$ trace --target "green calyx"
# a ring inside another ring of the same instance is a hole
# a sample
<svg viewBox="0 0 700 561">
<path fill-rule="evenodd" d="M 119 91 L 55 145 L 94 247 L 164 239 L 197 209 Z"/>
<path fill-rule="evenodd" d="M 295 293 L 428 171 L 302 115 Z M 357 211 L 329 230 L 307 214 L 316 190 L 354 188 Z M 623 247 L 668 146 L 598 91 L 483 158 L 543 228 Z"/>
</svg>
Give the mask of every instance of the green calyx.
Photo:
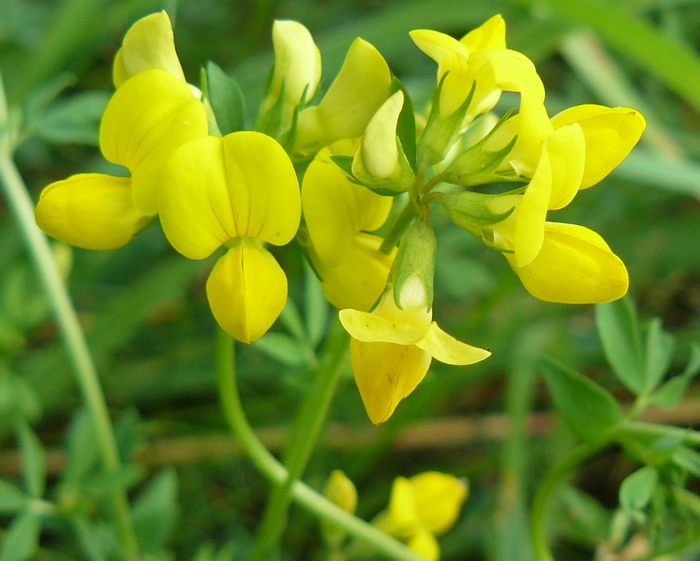
<svg viewBox="0 0 700 561">
<path fill-rule="evenodd" d="M 433 282 L 437 244 L 434 232 L 428 221 L 420 218 L 409 225 L 401 238 L 397 254 L 392 269 L 391 276 L 393 283 L 393 293 L 394 301 L 399 309 L 404 309 L 401 300 L 401 295 L 405 284 L 414 277 L 418 277 L 425 291 L 426 307 L 427 312 L 432 309 L 433 295 Z"/>
</svg>

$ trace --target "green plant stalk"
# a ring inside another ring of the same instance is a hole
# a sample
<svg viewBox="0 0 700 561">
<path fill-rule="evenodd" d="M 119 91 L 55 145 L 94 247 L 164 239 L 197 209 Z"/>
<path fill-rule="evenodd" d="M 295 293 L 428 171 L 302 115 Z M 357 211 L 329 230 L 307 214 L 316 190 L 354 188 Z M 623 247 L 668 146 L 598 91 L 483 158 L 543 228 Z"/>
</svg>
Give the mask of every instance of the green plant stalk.
<svg viewBox="0 0 700 561">
<path fill-rule="evenodd" d="M 398 243 L 401 236 L 411 222 L 418 214 L 414 202 L 409 200 L 399 216 L 397 218 L 394 224 L 382 243 L 380 249 L 381 253 L 390 254 L 391 252 Z"/>
<path fill-rule="evenodd" d="M 337 320 L 334 324 L 326 351 L 319 367 L 313 390 L 301 404 L 291 432 L 291 437 L 286 449 L 284 464 L 287 471 L 287 476 L 283 483 L 274 486 L 258 531 L 252 553 L 249 557 L 250 561 L 264 561 L 270 558 L 285 529 L 293 484 L 302 477 L 325 421 L 329 407 L 336 389 L 348 347 L 348 336 Z"/>
<path fill-rule="evenodd" d="M 616 439 L 623 443 L 626 434 L 630 434 L 636 436 L 643 435 L 654 438 L 666 436 L 673 436 L 684 437 L 683 444 L 695 447 L 700 447 L 700 431 L 693 430 L 647 422 L 636 421 L 634 422 L 626 422 L 616 429 Z"/>
<path fill-rule="evenodd" d="M 235 377 L 233 341 L 220 329 L 217 338 L 217 378 L 219 394 L 224 415 L 231 431 L 258 470 L 272 482 L 279 485 L 288 479 L 287 471 L 261 443 L 248 423 L 242 408 Z M 305 509 L 317 516 L 335 523 L 356 539 L 370 546 L 388 559 L 399 561 L 425 561 L 401 543 L 364 521 L 345 511 L 300 481 L 295 481 L 291 488 L 291 498 Z"/>
<path fill-rule="evenodd" d="M 582 444 L 577 447 L 559 463 L 552 468 L 547 474 L 536 492 L 531 511 L 531 539 L 537 561 L 554 561 L 554 557 L 548 547 L 546 532 L 546 517 L 548 504 L 553 493 L 565 477 L 580 463 L 595 453 L 609 445 L 611 439 L 609 434 L 606 438 L 596 442 Z"/>
<path fill-rule="evenodd" d="M 53 311 L 67 350 L 69 358 L 73 365 L 82 394 L 95 426 L 99 442 L 102 461 L 106 470 L 112 474 L 121 468 L 113 429 L 99 379 L 75 310 L 62 280 L 47 239 L 35 224 L 34 215 L 34 206 L 22 179 L 9 153 L 9 147 L 5 145 L 0 148 L 0 178 L 11 208 L 17 220 Z M 126 559 L 133 561 L 138 560 L 138 549 L 129 513 L 129 508 L 126 492 L 115 492 L 112 497 L 113 508 Z"/>
</svg>

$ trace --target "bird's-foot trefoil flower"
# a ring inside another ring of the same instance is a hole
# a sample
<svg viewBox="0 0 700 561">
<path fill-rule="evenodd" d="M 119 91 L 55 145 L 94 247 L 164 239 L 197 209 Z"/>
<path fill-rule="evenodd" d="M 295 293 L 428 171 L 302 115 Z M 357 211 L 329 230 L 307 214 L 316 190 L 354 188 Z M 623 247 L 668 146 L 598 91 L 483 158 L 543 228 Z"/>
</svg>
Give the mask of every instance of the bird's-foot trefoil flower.
<svg viewBox="0 0 700 561">
<path fill-rule="evenodd" d="M 165 161 L 176 148 L 188 141 L 207 135 L 207 120 L 203 105 L 193 97 L 185 82 L 162 70 L 152 69 L 134 75 L 122 84 L 109 101 L 102 119 L 99 138 L 101 151 L 108 161 L 126 167 L 130 173 L 130 177 L 119 177 L 102 174 L 79 174 L 50 185 L 43 191 L 36 209 L 36 222 L 48 234 L 66 243 L 88 249 L 114 249 L 127 243 L 158 211 L 158 194 L 162 186 L 160 171 Z"/>
<path fill-rule="evenodd" d="M 389 534 L 405 541 L 410 548 L 430 561 L 438 561 L 440 554 L 439 546 L 435 537 L 443 534 L 453 526 L 457 519 L 462 506 L 468 495 L 468 485 L 466 481 L 444 473 L 429 470 L 409 478 L 397 477 L 393 483 L 388 507 L 378 515 L 373 524 Z"/>
<path fill-rule="evenodd" d="M 275 20 L 272 33 L 275 56 L 274 70 L 260 111 L 259 124 L 265 129 L 269 128 L 278 133 L 286 131 L 292 124 L 296 110 L 303 107 L 314 97 L 321 75 L 321 57 L 320 52 L 307 28 L 298 22 L 290 20 Z"/>
<path fill-rule="evenodd" d="M 384 197 L 350 181 L 346 173 L 331 160 L 332 156 L 353 154 L 356 150 L 357 143 L 350 140 L 342 140 L 319 152 L 307 169 L 302 184 L 302 203 L 310 245 L 308 249 L 313 266 L 321 279 L 324 292 L 329 301 L 338 308 L 351 308 L 367 311 L 375 304 L 385 287 L 395 251 L 388 254 L 379 251 L 383 238 L 371 233 L 383 225 L 390 213 L 393 200 L 389 197 Z"/>
<path fill-rule="evenodd" d="M 161 196 L 160 220 L 166 236 L 175 249 L 187 257 L 194 259 L 205 259 L 223 244 L 227 250 L 214 267 L 207 284 L 207 294 L 213 314 L 224 330 L 237 340 L 248 343 L 261 337 L 270 327 L 281 313 L 287 298 L 287 279 L 280 266 L 266 248 L 264 244 L 284 245 L 291 241 L 299 226 L 301 208 L 298 182 L 294 168 L 284 149 L 271 137 L 258 132 L 246 131 L 229 134 L 223 138 L 210 136 L 187 143 L 174 152 L 164 167 L 162 177 L 166 187 Z"/>
<path fill-rule="evenodd" d="M 432 318 L 432 287 L 434 267 L 434 235 L 428 225 L 417 220 L 404 234 L 391 274 L 392 278 L 378 304 L 371 313 L 350 309 L 340 310 L 340 322 L 351 336 L 351 363 L 357 386 L 369 417 L 374 424 L 385 422 L 393 413 L 399 402 L 410 394 L 425 377 L 433 358 L 446 364 L 457 365 L 473 364 L 489 357 L 490 351 L 463 343 L 444 332 Z"/>
<path fill-rule="evenodd" d="M 314 154 L 321 148 L 329 145 L 338 140 L 360 137 L 374 114 L 390 95 L 392 81 L 391 72 L 385 60 L 376 48 L 358 37 L 351 45 L 339 73 L 317 106 L 307 107 L 299 113 L 293 152 L 309 156 Z"/>
</svg>

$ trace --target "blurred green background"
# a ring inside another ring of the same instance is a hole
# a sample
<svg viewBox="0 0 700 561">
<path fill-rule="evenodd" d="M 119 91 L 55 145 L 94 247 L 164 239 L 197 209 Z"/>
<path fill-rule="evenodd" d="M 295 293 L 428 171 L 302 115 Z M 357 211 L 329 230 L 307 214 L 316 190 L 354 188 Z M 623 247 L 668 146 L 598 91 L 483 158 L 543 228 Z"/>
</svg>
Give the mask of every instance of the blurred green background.
<svg viewBox="0 0 700 561">
<path fill-rule="evenodd" d="M 84 0 L 48 1 L 0 0 L 0 66 L 10 102 L 21 106 L 27 134 L 15 157 L 34 198 L 47 183 L 77 172 L 106 170 L 96 145 L 98 120 L 111 90 L 111 60 L 127 28 L 142 15 L 166 7 L 174 20 L 176 44 L 188 81 L 199 82 L 199 67 L 211 58 L 238 79 L 255 113 L 272 59 L 270 32 L 273 18 L 295 18 L 309 27 L 323 55 L 323 83 L 327 88 L 354 36 L 373 42 L 412 93 L 417 108 L 426 103 L 434 83 L 434 64 L 413 46 L 406 31 L 429 27 L 459 37 L 497 12 L 507 19 L 509 46 L 533 58 L 545 83 L 550 114 L 577 103 L 634 106 L 645 114 L 649 126 L 641 144 L 622 166 L 595 188 L 583 192 L 555 220 L 583 224 L 601 233 L 630 269 L 630 295 L 644 321 L 659 316 L 678 340 L 677 371 L 687 362 L 688 344 L 700 336 L 700 59 L 700 2 L 691 0 L 390 1 L 208 0 L 171 2 Z M 533 357 L 543 351 L 612 387 L 622 401 L 629 397 L 611 377 L 596 334 L 592 307 L 548 304 L 529 297 L 502 257 L 453 227 L 436 211 L 439 248 L 435 316 L 450 334 L 493 351 L 493 358 L 471 368 L 444 367 L 436 362 L 427 378 L 386 424 L 376 429 L 367 420 L 348 367 L 332 406 L 329 427 L 304 479 L 319 488 L 332 469 L 342 468 L 360 489 L 359 514 L 369 519 L 386 504 L 392 478 L 434 468 L 469 478 L 472 491 L 456 527 L 442 541 L 445 561 L 528 559 L 522 506 L 568 437 L 551 416 L 548 396 L 536 373 Z M 268 486 L 226 437 L 216 397 L 213 350 L 214 328 L 203 285 L 212 262 L 187 261 L 172 250 L 155 224 L 124 248 L 107 252 L 73 251 L 69 285 L 98 366 L 111 409 L 136 446 L 138 461 L 145 466 L 144 480 L 164 466 L 175 466 L 179 500 L 161 520 L 174 528 L 167 545 L 177 559 L 190 559 L 207 541 L 217 546 L 247 541 L 262 511 Z M 50 469 L 60 470 L 66 429 L 82 401 L 15 222 L 0 198 L 0 370 L 26 383 L 24 402 L 0 398 L 0 475 L 11 481 L 19 476 L 14 439 L 7 429 L 18 408 L 36 421 L 35 427 L 50 451 Z M 274 450 L 280 450 L 294 410 L 312 382 L 307 350 L 289 335 L 291 313 L 267 340 L 238 350 L 241 391 L 248 417 Z M 576 482 L 607 506 L 615 506 L 618 483 L 632 469 L 621 456 L 608 453 L 579 473 Z M 296 507 L 285 540 L 285 560 L 320 559 L 317 521 Z M 290 293 L 300 314 L 319 313 L 300 252 L 292 246 L 276 252 L 290 276 Z M 588 559 L 596 537 L 561 518 L 562 560 Z M 669 416 L 682 425 L 700 424 L 700 402 L 693 391 Z"/>
</svg>

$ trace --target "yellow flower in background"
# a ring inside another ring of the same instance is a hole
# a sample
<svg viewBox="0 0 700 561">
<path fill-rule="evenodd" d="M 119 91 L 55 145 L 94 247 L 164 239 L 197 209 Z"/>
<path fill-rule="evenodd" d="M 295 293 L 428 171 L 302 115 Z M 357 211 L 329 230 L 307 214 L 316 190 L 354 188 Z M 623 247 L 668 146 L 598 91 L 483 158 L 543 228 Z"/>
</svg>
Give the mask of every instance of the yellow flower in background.
<svg viewBox="0 0 700 561">
<path fill-rule="evenodd" d="M 129 78 L 140 72 L 153 69 L 157 69 L 167 72 L 180 81 L 185 82 L 185 77 L 178 57 L 175 48 L 172 25 L 169 16 L 164 10 L 144 17 L 134 23 L 126 33 L 120 48 L 116 53 L 113 65 L 113 82 L 117 89 Z"/>
<path fill-rule="evenodd" d="M 388 288 L 377 306 L 371 313 L 350 309 L 340 310 L 340 321 L 351 336 L 351 362 L 354 375 L 360 394 L 371 422 L 378 425 L 390 418 L 399 402 L 410 394 L 425 377 L 433 358 L 447 364 L 458 365 L 474 364 L 491 356 L 489 351 L 460 342 L 442 330 L 432 319 L 432 310 L 427 310 L 427 296 L 423 281 L 416 276 L 409 279 L 403 284 L 400 296 L 400 309 L 394 299 L 392 287 Z"/>
<path fill-rule="evenodd" d="M 374 114 L 389 96 L 392 82 L 391 72 L 385 60 L 376 48 L 358 37 L 351 45 L 340 71 L 328 90 L 317 106 L 306 108 L 300 112 L 294 146 L 294 152 L 310 155 L 338 140 L 360 137 Z"/>
<path fill-rule="evenodd" d="M 284 96 L 282 114 L 285 121 L 291 119 L 295 106 L 308 102 L 315 94 L 321 75 L 321 55 L 308 29 L 300 23 L 292 20 L 275 20 L 272 31 L 275 60 L 273 75 L 264 101 L 261 108 L 261 113 L 269 110 L 278 100 L 284 87 Z"/>
<path fill-rule="evenodd" d="M 357 143 L 350 140 L 342 140 L 320 151 L 307 169 L 302 184 L 302 200 L 304 215 L 312 248 L 311 255 L 313 265 L 322 281 L 323 290 L 330 302 L 336 307 L 370 310 L 384 290 L 395 251 L 388 255 L 378 250 L 383 238 L 369 233 L 381 227 L 389 216 L 393 200 L 389 197 L 384 197 L 350 181 L 346 173 L 329 158 L 334 155 L 349 155 L 355 153 Z"/>
<path fill-rule="evenodd" d="M 164 71 L 155 69 L 139 73 L 122 84 L 109 101 L 101 122 L 99 138 L 101 151 L 106 159 L 129 169 L 130 177 L 119 177 L 102 174 L 79 174 L 49 185 L 42 193 L 36 209 L 36 223 L 48 234 L 66 243 L 88 249 L 114 249 L 124 245 L 139 231 L 158 210 L 158 193 L 163 184 L 159 173 L 164 162 L 177 147 L 190 140 L 207 135 L 207 121 L 203 105 L 193 97 L 187 85 Z"/>
<path fill-rule="evenodd" d="M 172 154 L 163 170 L 163 180 L 167 187 L 161 196 L 160 217 L 164 232 L 174 248 L 187 257 L 194 259 L 205 259 L 223 244 L 228 250 L 214 267 L 207 284 L 207 294 L 213 314 L 220 325 L 235 339 L 248 343 L 262 336 L 270 327 L 281 313 L 287 298 L 287 279 L 281 268 L 263 244 L 284 245 L 290 242 L 298 229 L 301 211 L 298 182 L 294 168 L 285 151 L 274 139 L 261 133 L 247 131 L 230 134 L 222 138 L 210 136 L 184 144 Z"/>
<path fill-rule="evenodd" d="M 388 508 L 377 517 L 374 523 L 377 527 L 390 534 L 405 541 L 412 550 L 430 561 L 438 561 L 440 554 L 439 546 L 435 537 L 448 531 L 456 521 L 462 506 L 468 495 L 468 486 L 466 481 L 441 472 L 430 471 L 421 473 L 410 478 L 398 477 L 393 482 Z"/>
</svg>

